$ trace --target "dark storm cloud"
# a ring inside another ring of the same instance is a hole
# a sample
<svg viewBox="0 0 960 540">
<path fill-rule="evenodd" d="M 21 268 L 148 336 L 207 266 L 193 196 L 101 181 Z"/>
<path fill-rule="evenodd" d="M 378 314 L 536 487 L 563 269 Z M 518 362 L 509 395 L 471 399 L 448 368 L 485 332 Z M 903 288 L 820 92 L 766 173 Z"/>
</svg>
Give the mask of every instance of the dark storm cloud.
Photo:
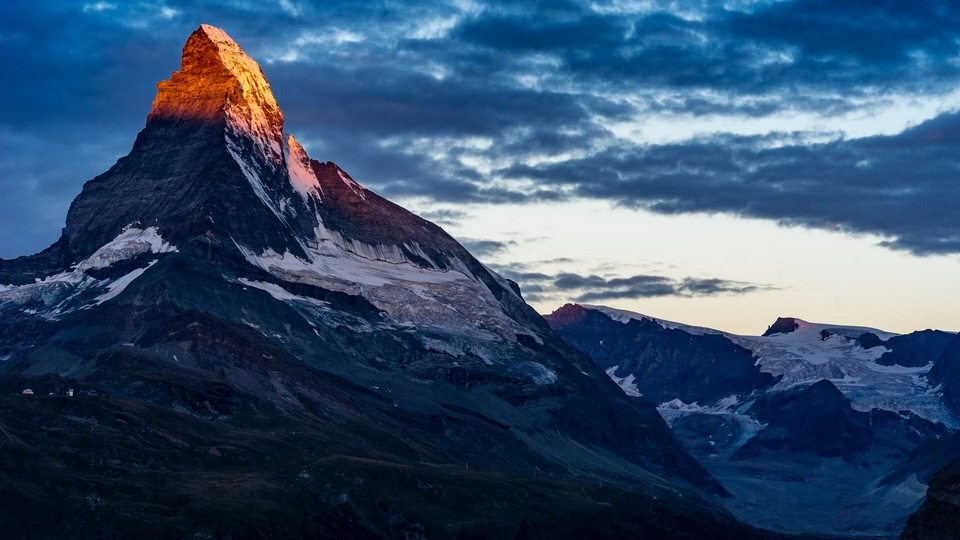
<svg viewBox="0 0 960 540">
<path fill-rule="evenodd" d="M 936 64 L 956 57 L 958 49 L 956 30 L 960 24 L 960 12 L 956 3 L 940 0 L 889 0 L 850 2 L 838 2 L 827 0 L 805 0 L 801 1 L 769 3 L 751 13 L 731 13 L 727 24 L 732 35 L 772 46 L 789 46 L 796 47 L 810 73 L 820 72 L 825 65 L 832 71 L 852 65 L 867 69 L 870 76 L 882 79 L 892 79 L 908 72 L 919 73 L 924 69 L 949 70 L 948 66 L 924 65 L 929 63 Z"/>
<path fill-rule="evenodd" d="M 287 119 L 286 125 L 318 160 L 334 160 L 359 180 L 390 197 L 415 196 L 442 203 L 508 203 L 588 197 L 665 212 L 729 212 L 799 225 L 884 234 L 890 247 L 921 253 L 960 252 L 958 227 L 949 210 L 956 202 L 958 141 L 949 135 L 957 117 L 950 113 L 901 135 L 812 145 L 789 143 L 773 149 L 769 138 L 712 137 L 664 146 L 631 146 L 607 131 L 611 123 L 661 111 L 694 117 L 724 114 L 764 118 L 787 111 L 811 111 L 824 115 L 869 111 L 901 94 L 919 98 L 941 95 L 960 84 L 960 4 L 944 1 L 867 1 L 691 2 L 674 12 L 664 8 L 625 13 L 618 2 L 485 2 L 478 11 L 442 1 L 255 2 L 251 0 L 63 3 L 50 0 L 6 5 L 0 23 L 0 66 L 9 82 L 0 86 L 0 227 L 10 234 L 0 242 L 0 258 L 39 250 L 56 239 L 67 206 L 85 181 L 102 172 L 128 151 L 150 108 L 156 84 L 178 68 L 181 44 L 201 22 L 223 27 L 263 66 Z"/>
<path fill-rule="evenodd" d="M 575 300 L 584 302 L 599 301 L 614 299 L 630 299 L 669 296 L 680 296 L 684 297 L 738 294 L 745 294 L 762 290 L 772 290 L 772 287 L 748 283 L 712 278 L 703 279 L 687 277 L 681 280 L 676 280 L 662 276 L 650 275 L 641 275 L 607 278 L 595 275 L 584 276 L 568 273 L 554 276 L 553 285 L 556 290 L 569 294 L 580 292 Z"/>
<path fill-rule="evenodd" d="M 955 215 L 960 202 L 960 113 L 945 114 L 895 136 L 880 136 L 803 146 L 764 147 L 751 138 L 726 137 L 644 148 L 624 147 L 603 151 L 585 158 L 535 167 L 515 166 L 501 172 L 507 178 L 532 179 L 540 184 L 553 185 L 581 197 L 606 199 L 667 214 L 695 212 L 726 213 L 774 220 L 787 224 L 861 233 L 871 233 L 892 237 L 885 245 L 919 254 L 960 252 L 960 222 Z"/>
<path fill-rule="evenodd" d="M 580 276 L 572 274 L 560 274 L 554 281 L 554 286 L 558 289 L 569 293 L 580 291 L 577 300 L 585 302 L 614 299 L 659 297 L 679 295 L 680 291 L 676 282 L 661 276 L 640 275 L 623 278 L 604 279 L 594 275 L 588 276 Z"/>
<path fill-rule="evenodd" d="M 622 300 L 670 296 L 683 297 L 694 297 L 747 294 L 767 290 L 777 290 L 773 286 L 712 278 L 699 278 L 687 277 L 680 280 L 658 275 L 638 275 L 623 277 L 592 274 L 579 274 L 567 272 L 551 275 L 538 272 L 517 272 L 502 268 L 497 268 L 501 274 L 519 284 L 524 295 L 529 300 L 564 300 L 572 298 L 579 302 L 594 302 L 618 299 Z"/>
<path fill-rule="evenodd" d="M 271 69 L 278 75 L 271 79 L 285 82 L 284 86 L 293 90 L 278 91 L 278 98 L 290 97 L 291 118 L 295 114 L 301 124 L 362 131 L 371 135 L 389 136 L 414 132 L 419 136 L 496 136 L 516 126 L 535 126 L 546 118 L 550 125 L 577 125 L 590 121 L 591 109 L 604 107 L 603 100 L 595 97 L 574 98 L 568 94 L 545 91 L 533 91 L 497 85 L 497 81 L 439 80 L 426 74 L 411 72 L 406 65 L 378 65 L 360 70 L 333 65 L 316 66 L 325 74 L 319 82 L 314 74 L 289 65 Z M 301 94 L 295 89 L 300 89 L 309 95 Z"/>
<path fill-rule="evenodd" d="M 701 279 L 687 278 L 682 281 L 679 288 L 684 294 L 692 296 L 706 296 L 722 294 L 744 294 L 764 290 L 773 290 L 776 288 L 771 287 L 742 282 L 724 280 L 716 278 Z"/>
<path fill-rule="evenodd" d="M 887 89 L 922 86 L 942 87 L 956 81 L 960 73 L 956 60 L 960 47 L 955 32 L 960 25 L 960 6 L 947 0 L 834 2 L 829 0 L 799 0 L 779 2 L 759 2 L 743 11 L 725 9 L 721 3 L 703 3 L 690 18 L 665 12 L 597 14 L 587 3 L 568 9 L 564 16 L 544 17 L 536 9 L 504 11 L 489 10 L 458 27 L 456 37 L 466 42 L 510 53 L 542 53 L 556 56 L 572 76 L 606 85 L 650 86 L 680 89 L 707 88 L 720 90 L 725 96 L 787 91 L 801 105 L 810 89 L 828 93 L 866 93 L 878 85 Z"/>
</svg>

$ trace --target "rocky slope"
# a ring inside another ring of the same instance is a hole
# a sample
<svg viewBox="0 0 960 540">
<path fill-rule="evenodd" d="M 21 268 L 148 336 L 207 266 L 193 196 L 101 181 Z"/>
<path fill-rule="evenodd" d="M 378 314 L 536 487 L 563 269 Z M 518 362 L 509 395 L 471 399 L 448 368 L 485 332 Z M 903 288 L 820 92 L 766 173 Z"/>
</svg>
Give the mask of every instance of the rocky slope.
<svg viewBox="0 0 960 540">
<path fill-rule="evenodd" d="M 919 506 L 931 476 L 959 455 L 957 420 L 951 400 L 955 377 L 951 370 L 960 347 L 956 335 L 932 330 L 899 336 L 868 328 L 815 324 L 793 318 L 780 318 L 761 336 L 739 336 L 599 306 L 566 305 L 545 318 L 560 336 L 593 358 L 628 395 L 651 395 L 676 435 L 734 495 L 726 505 L 744 521 L 775 530 L 829 534 L 890 536 L 899 533 L 910 513 Z"/>
<path fill-rule="evenodd" d="M 648 400 L 628 398 L 591 360 L 559 339 L 508 282 L 485 267 L 438 227 L 375 195 L 333 164 L 313 161 L 283 128 L 283 116 L 258 65 L 221 30 L 203 25 L 186 41 L 181 70 L 159 85 L 153 109 L 130 154 L 85 186 L 70 208 L 62 238 L 40 254 L 0 263 L 0 426 L 4 440 L 0 441 L 0 528 L 14 536 L 56 538 L 109 537 L 413 537 L 512 538 L 657 536 L 667 538 L 760 538 L 711 501 L 726 491 L 681 445 Z"/>
<path fill-rule="evenodd" d="M 902 540 L 946 540 L 960 537 L 960 460 L 957 460 L 937 473 L 931 481 L 924 504 L 911 516 L 901 537 Z"/>
<path fill-rule="evenodd" d="M 624 322 L 616 321 L 602 312 L 569 303 L 546 317 L 550 325 L 558 335 L 589 356 L 615 380 L 625 387 L 658 403 L 679 399 L 685 403 L 714 404 L 725 398 L 741 399 L 776 383 L 777 379 L 768 373 L 761 372 L 751 351 L 732 342 L 724 336 L 713 334 L 695 335 L 675 328 L 665 328 L 652 319 L 630 319 Z"/>
<path fill-rule="evenodd" d="M 869 452 L 905 459 L 925 441 L 934 441 L 950 436 L 951 431 L 942 424 L 935 424 L 904 411 L 897 413 L 880 409 L 862 412 L 853 409 L 850 401 L 829 380 L 821 380 L 813 385 L 762 395 L 746 412 L 764 424 L 765 428 L 736 451 L 734 458 L 756 457 L 768 451 L 808 454 L 825 458 L 840 458 L 847 461 L 864 460 Z"/>
</svg>

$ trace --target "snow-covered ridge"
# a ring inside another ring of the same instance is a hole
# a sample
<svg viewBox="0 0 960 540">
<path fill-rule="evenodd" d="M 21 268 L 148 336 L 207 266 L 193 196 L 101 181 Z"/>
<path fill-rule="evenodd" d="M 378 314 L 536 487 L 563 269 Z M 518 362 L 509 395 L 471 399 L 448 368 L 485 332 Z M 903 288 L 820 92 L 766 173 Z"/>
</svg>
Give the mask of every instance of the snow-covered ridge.
<svg viewBox="0 0 960 540">
<path fill-rule="evenodd" d="M 603 306 L 587 304 L 578 304 L 585 308 L 602 313 L 617 322 L 626 323 L 632 320 L 648 319 L 657 323 L 661 326 L 668 329 L 678 329 L 696 335 L 714 334 L 730 337 L 737 337 L 748 338 L 761 336 L 753 336 L 739 335 L 719 330 L 670 321 L 656 317 L 635 312 Z M 900 334 L 889 332 L 870 327 L 817 323 L 812 323 L 796 318 L 790 318 L 798 325 L 795 331 L 784 335 L 795 334 L 799 335 L 812 333 L 816 333 L 818 339 L 821 331 L 826 330 L 833 334 L 838 334 L 855 338 L 867 332 L 876 334 L 882 341 Z"/>
<path fill-rule="evenodd" d="M 543 340 L 505 314 L 502 307 L 489 289 L 472 275 L 459 259 L 446 260 L 451 269 L 428 268 L 407 259 L 397 246 L 374 246 L 350 243 L 352 251 L 341 249 L 339 242 L 325 241 L 308 249 L 309 259 L 299 258 L 288 252 L 281 255 L 269 250 L 259 253 L 237 245 L 248 262 L 265 270 L 278 279 L 288 282 L 306 284 L 361 296 L 382 312 L 382 319 L 372 323 L 375 327 L 390 328 L 414 335 L 426 349 L 450 354 L 461 362 L 478 361 L 487 365 L 500 364 L 518 344 L 519 335 L 531 336 L 537 343 Z M 278 300 L 294 307 L 310 324 L 347 325 L 361 333 L 374 328 L 366 321 L 350 321 L 330 310 L 324 302 L 292 294 L 279 285 L 239 278 L 241 284 L 263 290 Z M 548 385 L 557 382 L 557 373 L 535 362 L 518 362 L 504 368 L 539 385 Z M 416 244 L 405 244 L 404 248 L 429 261 L 422 249 Z"/>
<path fill-rule="evenodd" d="M 279 254 L 271 249 L 258 253 L 238 245 L 247 261 L 285 280 L 307 282 L 319 282 L 328 285 L 367 286 L 378 287 L 406 282 L 419 283 L 442 283 L 460 280 L 472 280 L 467 269 L 442 270 L 435 268 L 424 268 L 406 257 L 398 246 L 370 245 L 354 241 L 349 242 L 351 249 L 342 249 L 333 241 L 310 244 L 309 259 L 302 259 L 288 252 Z M 413 252 L 422 251 L 418 245 L 406 246 Z"/>
<path fill-rule="evenodd" d="M 236 243 L 237 247 L 249 263 L 264 270 L 281 281 L 315 286 L 362 297 L 381 312 L 381 319 L 372 321 L 349 320 L 332 312 L 324 303 L 292 294 L 279 285 L 243 278 L 238 281 L 243 285 L 260 289 L 297 310 L 309 324 L 347 325 L 362 333 L 375 327 L 388 328 L 415 336 L 425 349 L 443 352 L 457 358 L 461 362 L 480 362 L 487 365 L 498 364 L 512 355 L 523 335 L 542 343 L 541 338 L 507 315 L 490 289 L 468 269 L 465 263 L 453 254 L 445 254 L 439 262 L 417 243 L 412 241 L 400 245 L 370 244 L 346 238 L 337 231 L 325 227 L 317 215 L 318 224 L 312 239 L 306 240 L 306 258 L 287 251 L 281 254 L 269 249 L 256 251 Z M 554 384 L 557 379 L 556 372 L 532 362 L 519 362 L 504 368 L 539 385 Z"/>
<path fill-rule="evenodd" d="M 244 159 L 241 141 L 237 140 L 237 135 L 228 130 L 225 136 L 226 146 L 229 154 L 239 166 L 244 176 L 257 196 L 264 204 L 285 226 L 289 227 L 280 207 L 278 203 L 273 200 L 267 192 L 260 175 L 259 168 L 265 166 L 274 167 L 265 163 L 259 163 L 263 159 L 250 160 Z"/>
<path fill-rule="evenodd" d="M 781 335 L 786 335 L 795 334 L 800 335 L 816 333 L 818 335 L 825 330 L 832 334 L 836 334 L 854 338 L 858 337 L 865 333 L 871 333 L 875 334 L 881 339 L 885 340 L 900 334 L 889 332 L 871 327 L 817 323 L 813 323 L 800 319 L 790 318 L 797 326 L 794 331 Z"/>
<path fill-rule="evenodd" d="M 944 404 L 937 390 L 930 387 L 923 375 L 929 371 L 932 364 L 919 368 L 879 365 L 876 361 L 887 349 L 881 346 L 864 350 L 855 339 L 864 333 L 871 332 L 883 340 L 899 335 L 869 327 L 813 323 L 793 318 L 798 327 L 792 332 L 762 336 L 742 336 L 705 328 L 680 324 L 637 313 L 600 306 L 582 306 L 604 314 L 613 320 L 624 323 L 630 320 L 651 319 L 664 327 L 678 329 L 697 335 L 718 334 L 753 352 L 762 371 L 783 377 L 770 391 L 776 391 L 812 384 L 823 379 L 829 380 L 851 400 L 855 409 L 862 411 L 878 408 L 892 411 L 909 410 L 932 421 L 940 421 L 949 426 L 957 426 L 958 422 Z"/>
<path fill-rule="evenodd" d="M 355 181 L 347 175 L 341 170 L 338 170 L 337 173 L 342 181 L 346 185 L 350 188 L 353 193 L 363 200 L 366 200 L 366 193 L 365 195 L 366 188 Z"/>
<path fill-rule="evenodd" d="M 95 301 L 96 305 L 100 304 L 114 298 L 126 289 L 131 283 L 142 275 L 158 261 L 152 260 L 146 267 L 135 269 L 127 274 L 111 282 L 106 286 L 107 292 L 97 297 Z M 91 306 L 83 306 L 86 308 Z"/>
<path fill-rule="evenodd" d="M 293 301 L 321 305 L 325 304 L 324 302 L 316 299 L 295 295 L 287 291 L 278 285 L 271 283 L 246 279 L 240 277 L 238 281 L 244 285 L 265 291 L 277 300 L 285 301 Z"/>
<path fill-rule="evenodd" d="M 658 318 L 630 311 L 617 309 L 604 306 L 585 304 L 578 304 L 587 309 L 603 313 L 613 320 L 619 322 L 626 324 L 631 320 L 635 320 L 639 321 L 645 319 L 655 322 L 664 328 L 669 329 L 678 329 L 696 335 L 715 334 L 728 336 L 725 332 L 708 328 L 688 325 Z"/>
<path fill-rule="evenodd" d="M 292 187 L 306 200 L 312 196 L 322 198 L 323 192 L 319 182 L 310 166 L 310 159 L 303 148 L 295 139 L 293 135 L 288 135 L 284 143 L 284 160 L 287 166 Z"/>
<path fill-rule="evenodd" d="M 613 366 L 608 368 L 605 373 L 615 382 L 618 384 L 625 394 L 638 397 L 642 396 L 635 383 L 635 376 L 631 374 L 624 377 L 617 377 L 615 373 L 617 370 L 617 366 Z"/>
<path fill-rule="evenodd" d="M 87 270 L 108 268 L 119 261 L 132 259 L 146 253 L 157 254 L 176 252 L 177 248 L 164 240 L 153 226 L 143 230 L 128 224 L 118 236 L 100 248 L 93 254 L 68 270 L 29 284 L 0 286 L 0 306 L 10 305 L 43 304 L 42 308 L 31 307 L 29 312 L 52 319 L 79 309 L 87 309 L 116 297 L 130 284 L 154 264 L 156 260 L 150 261 L 146 267 L 133 270 L 120 278 L 99 280 L 85 274 Z M 82 293 L 100 289 L 106 291 L 88 302 L 82 300 Z"/>
</svg>

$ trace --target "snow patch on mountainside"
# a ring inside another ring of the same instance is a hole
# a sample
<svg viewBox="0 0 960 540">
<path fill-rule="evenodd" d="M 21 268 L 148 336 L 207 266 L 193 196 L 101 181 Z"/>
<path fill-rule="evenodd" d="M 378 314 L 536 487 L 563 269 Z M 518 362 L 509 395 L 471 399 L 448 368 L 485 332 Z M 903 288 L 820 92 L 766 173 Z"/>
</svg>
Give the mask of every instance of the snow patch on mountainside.
<svg viewBox="0 0 960 540">
<path fill-rule="evenodd" d="M 895 412 L 909 410 L 926 419 L 955 427 L 959 424 L 944 404 L 938 392 L 931 388 L 921 375 L 928 372 L 932 364 L 919 368 L 905 368 L 901 366 L 881 366 L 875 362 L 887 349 L 880 347 L 863 349 L 855 339 L 867 332 L 874 333 L 884 341 L 899 334 L 868 327 L 811 323 L 798 319 L 794 319 L 798 326 L 793 332 L 764 336 L 743 336 L 668 321 L 628 311 L 599 306 L 583 305 L 587 308 L 600 312 L 614 320 L 625 323 L 631 320 L 651 319 L 664 327 L 678 329 L 697 335 L 718 334 L 753 352 L 762 371 L 782 377 L 781 381 L 768 391 L 778 391 L 812 384 L 822 379 L 830 380 L 852 402 L 855 409 L 863 411 L 879 408 Z"/>
<path fill-rule="evenodd" d="M 887 349 L 881 346 L 863 350 L 855 339 L 866 332 L 876 333 L 883 341 L 897 335 L 870 328 L 807 323 L 798 319 L 799 327 L 793 332 L 762 337 L 746 336 L 731 336 L 735 343 L 751 350 L 758 355 L 761 369 L 774 375 L 783 375 L 782 380 L 770 390 L 777 391 L 812 384 L 822 379 L 828 379 L 849 399 L 856 410 L 865 411 L 877 408 L 893 411 L 910 410 L 922 417 L 954 427 L 958 424 L 940 397 L 931 392 L 927 380 L 919 376 L 929 371 L 933 364 L 920 368 L 889 367 L 879 365 L 875 362 Z"/>
<path fill-rule="evenodd" d="M 644 319 L 650 320 L 667 329 L 675 329 L 682 330 L 688 333 L 696 335 L 714 334 L 727 336 L 729 334 L 717 330 L 674 322 L 634 312 L 602 306 L 586 304 L 578 304 L 585 308 L 605 314 L 614 321 L 626 324 L 631 320 L 635 320 L 640 321 Z"/>
<path fill-rule="evenodd" d="M 51 318 L 55 318 L 61 314 L 62 306 L 81 290 L 89 288 L 100 282 L 82 273 L 75 271 L 69 271 L 50 276 L 36 282 L 12 287 L 0 292 L 0 307 L 30 305 L 30 309 L 25 312 Z M 42 308 L 36 305 L 42 303 Z"/>
<path fill-rule="evenodd" d="M 163 240 L 154 226 L 142 229 L 131 226 L 127 226 L 115 239 L 101 247 L 92 255 L 74 267 L 76 272 L 82 272 L 91 268 L 105 268 L 121 260 L 129 260 L 140 254 L 150 252 L 155 254 L 166 253 L 177 251 L 176 247 Z"/>
<path fill-rule="evenodd" d="M 337 172 L 340 178 L 351 190 L 355 194 L 363 200 L 366 200 L 366 193 L 365 195 L 366 188 L 361 185 L 345 174 L 342 170 L 338 170 Z"/>
<path fill-rule="evenodd" d="M 176 247 L 162 239 L 155 226 L 142 229 L 128 225 L 119 235 L 69 270 L 40 279 L 32 283 L 17 286 L 9 285 L 0 287 L 0 307 L 31 305 L 24 312 L 55 320 L 65 314 L 81 309 L 88 309 L 114 298 L 138 277 L 157 261 L 150 261 L 146 267 L 136 269 L 117 279 L 95 279 L 84 272 L 93 269 L 105 269 L 122 260 L 130 260 L 147 253 L 158 255 L 178 251 Z M 98 289 L 106 291 L 96 297 L 90 298 Z M 42 307 L 35 306 L 42 303 Z"/>
<path fill-rule="evenodd" d="M 155 259 L 149 263 L 146 267 L 133 270 L 129 273 L 115 280 L 107 285 L 107 292 L 99 296 L 95 300 L 95 305 L 101 304 L 117 296 L 129 285 L 157 262 Z"/>
<path fill-rule="evenodd" d="M 452 270 L 425 269 L 402 257 L 393 257 L 394 250 L 384 247 L 367 246 L 363 254 L 343 251 L 334 254 L 311 250 L 309 260 L 302 259 L 288 252 L 281 254 L 269 249 L 259 255 L 241 246 L 238 246 L 247 261 L 282 278 L 298 281 L 298 278 L 321 282 L 330 286 L 343 285 L 350 286 L 363 285 L 375 287 L 404 282 L 425 283 L 440 283 L 469 279 L 463 272 Z M 385 253 L 390 260 L 383 260 L 376 255 Z"/>
<path fill-rule="evenodd" d="M 736 423 L 739 428 L 739 434 L 736 440 L 729 444 L 724 453 L 730 455 L 759 433 L 766 425 L 745 413 L 753 403 L 752 400 L 742 404 L 734 394 L 719 401 L 715 405 L 705 407 L 695 403 L 686 403 L 679 399 L 675 399 L 659 404 L 657 410 L 669 426 L 673 427 L 676 421 L 688 415 L 705 414 L 714 415 Z"/>
<path fill-rule="evenodd" d="M 725 413 L 730 412 L 741 405 L 739 398 L 735 395 L 731 395 L 717 401 L 713 406 L 700 406 L 698 402 L 686 403 L 679 399 L 675 399 L 659 404 L 657 407 L 662 410 L 670 410 L 692 412 L 711 413 Z"/>
<path fill-rule="evenodd" d="M 639 391 L 635 383 L 635 376 L 631 374 L 625 377 L 619 377 L 615 375 L 618 366 L 612 366 L 605 372 L 611 379 L 619 385 L 624 392 L 628 395 L 639 397 L 643 395 Z"/>
<path fill-rule="evenodd" d="M 703 407 L 698 404 L 698 402 L 686 403 L 676 397 L 675 399 L 659 404 L 657 409 L 665 409 L 688 412 L 707 412 L 708 408 Z"/>
<path fill-rule="evenodd" d="M 322 189 L 320 184 L 310 166 L 310 160 L 302 146 L 296 141 L 293 135 L 288 135 L 283 146 L 284 154 L 284 159 L 287 165 L 291 184 L 298 193 L 306 200 L 314 196 L 322 195 Z"/>
<path fill-rule="evenodd" d="M 520 336 L 528 336 L 533 342 L 543 344 L 542 340 L 505 313 L 502 306 L 487 286 L 469 271 L 462 261 L 451 255 L 444 258 L 445 267 L 441 267 L 415 242 L 397 246 L 364 244 L 353 240 L 347 241 L 340 235 L 321 226 L 317 229 L 316 240 L 307 243 L 308 258 L 298 257 L 288 252 L 280 254 L 268 249 L 259 253 L 237 244 L 246 260 L 282 281 L 311 285 L 362 297 L 379 310 L 383 319 L 374 326 L 394 329 L 414 335 L 425 349 L 443 353 L 468 361 L 477 361 L 486 365 L 501 364 L 503 359 L 512 357 L 516 348 L 521 347 Z M 360 326 L 357 331 L 370 331 L 368 322 L 347 320 L 342 316 L 308 305 L 275 285 L 244 280 L 242 284 L 263 289 L 278 299 L 296 307 L 313 324 Z M 537 385 L 554 384 L 558 375 L 544 366 L 520 361 L 505 368 Z"/>
<path fill-rule="evenodd" d="M 320 300 L 293 294 L 287 291 L 278 285 L 271 283 L 246 279 L 247 278 L 239 278 L 238 281 L 244 285 L 265 291 L 277 300 L 286 301 L 293 301 L 321 305 L 328 304 Z"/>
<path fill-rule="evenodd" d="M 234 139 L 235 135 L 228 131 L 225 135 L 227 149 L 229 153 L 239 166 L 244 176 L 253 189 L 256 195 L 273 214 L 283 223 L 288 226 L 277 203 L 274 202 L 267 192 L 265 187 L 261 180 L 254 164 L 248 162 L 243 156 L 240 143 Z"/>
<path fill-rule="evenodd" d="M 547 385 L 555 383 L 558 379 L 557 374 L 552 370 L 537 362 L 526 362 L 523 366 L 527 368 L 528 373 L 536 384 L 541 385 Z"/>
</svg>

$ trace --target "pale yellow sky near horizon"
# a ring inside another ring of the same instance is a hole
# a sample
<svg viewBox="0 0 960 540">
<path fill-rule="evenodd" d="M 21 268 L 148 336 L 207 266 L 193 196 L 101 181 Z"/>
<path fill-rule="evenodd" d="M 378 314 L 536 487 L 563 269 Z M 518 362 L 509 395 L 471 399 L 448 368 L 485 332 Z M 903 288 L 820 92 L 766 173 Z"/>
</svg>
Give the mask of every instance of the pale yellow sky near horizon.
<svg viewBox="0 0 960 540">
<path fill-rule="evenodd" d="M 960 330 L 960 256 L 919 257 L 878 246 L 882 238 L 783 226 L 770 221 L 722 215 L 692 215 L 666 216 L 635 209 L 618 208 L 601 201 L 578 201 L 562 203 L 465 207 L 466 217 L 444 227 L 453 237 L 502 241 L 509 245 L 505 251 L 480 259 L 489 265 L 555 274 L 562 272 L 599 275 L 608 278 L 636 275 L 660 275 L 672 278 L 717 278 L 769 286 L 775 288 L 737 295 L 641 298 L 586 302 L 634 311 L 655 317 L 747 335 L 761 334 L 778 316 L 791 316 L 813 322 L 873 327 L 890 332 L 903 333 L 930 328 L 951 331 Z M 575 298 L 560 294 L 530 304 L 541 313 L 548 313 Z M 543 262 L 571 258 L 571 262 Z M 417 203 L 405 201 L 413 210 Z"/>
</svg>

